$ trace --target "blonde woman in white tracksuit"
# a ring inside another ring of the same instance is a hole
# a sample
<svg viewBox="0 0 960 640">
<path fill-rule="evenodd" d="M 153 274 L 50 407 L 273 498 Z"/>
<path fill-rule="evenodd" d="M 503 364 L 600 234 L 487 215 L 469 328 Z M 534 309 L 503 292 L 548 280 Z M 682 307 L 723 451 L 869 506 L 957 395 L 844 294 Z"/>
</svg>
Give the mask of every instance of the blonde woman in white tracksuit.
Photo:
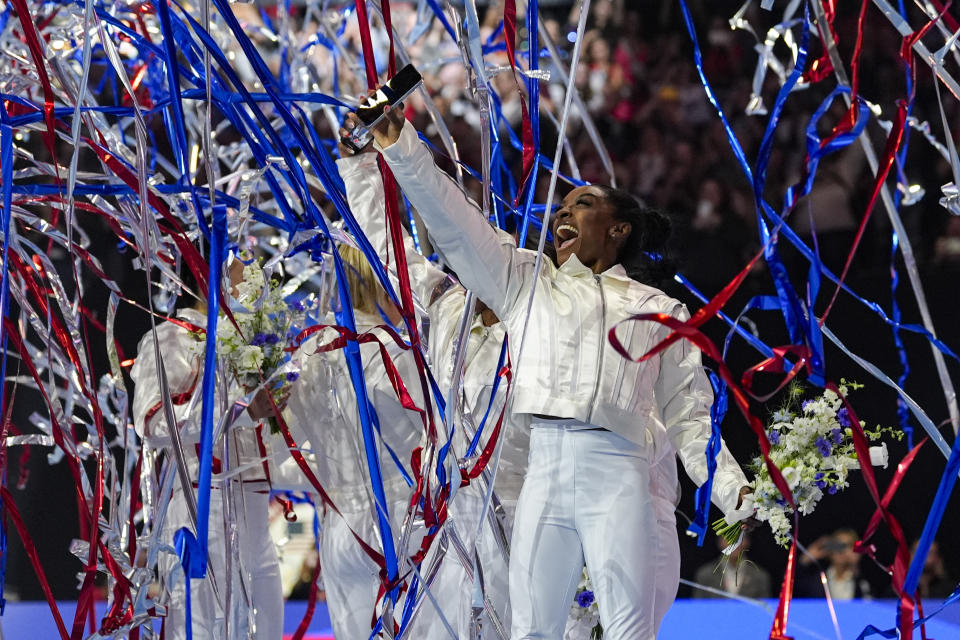
<svg viewBox="0 0 960 640">
<path fill-rule="evenodd" d="M 465 290 L 416 251 L 412 239 L 404 232 L 405 253 L 413 293 L 426 314 L 426 339 L 429 358 L 440 389 L 446 393 L 453 381 L 455 343 L 466 296 Z M 353 154 L 341 145 L 341 159 L 336 162 L 346 187 L 348 203 L 366 235 L 383 260 L 388 256 L 383 184 L 374 153 Z M 461 409 L 478 427 L 488 406 L 505 332 L 498 320 L 486 321 L 477 313 L 468 334 Z M 437 542 L 423 564 L 424 571 L 437 561 L 441 562 L 438 573 L 429 587 L 444 616 L 461 639 L 469 637 L 472 616 L 472 582 L 454 548 L 450 544 L 441 560 L 441 546 Z M 519 490 L 526 461 L 528 429 L 510 418 L 507 414 L 502 430 L 503 446 L 494 489 L 511 510 Z M 485 523 L 478 548 L 486 596 L 503 624 L 508 625 L 507 563 L 490 527 Z M 469 553 L 473 548 L 484 496 L 478 485 L 472 484 L 459 490 L 450 504 L 450 520 Z M 421 604 L 421 610 L 407 638 L 449 638 L 450 634 L 431 602 Z M 494 400 L 478 451 L 485 445 L 503 406 L 507 386 L 504 380 Z M 459 422 L 453 441 L 453 454 L 463 455 L 469 442 Z"/>
<path fill-rule="evenodd" d="M 301 426 L 309 439 L 310 464 L 339 512 L 323 506 L 320 561 L 328 610 L 336 639 L 365 639 L 371 634 L 380 582 L 380 569 L 361 547 L 354 533 L 379 552 L 383 552 L 354 389 L 343 350 L 317 351 L 340 335 L 330 327 L 307 339 L 295 356 L 300 362 L 301 374 L 291 393 L 285 410 L 289 420 Z M 377 450 L 394 543 L 396 547 L 412 492 L 390 452 L 402 463 L 408 477 L 412 477 L 409 466 L 413 450 L 422 444 L 423 425 L 417 413 L 402 406 L 389 379 L 377 343 L 360 344 L 367 394 L 378 416 Z M 381 340 L 417 406 L 423 406 L 418 390 L 416 366 L 411 353 L 398 347 L 384 330 L 375 327 L 385 324 L 378 312 L 378 305 L 396 324 L 399 318 L 359 250 L 340 246 L 355 310 L 357 333 L 371 333 Z"/>
<path fill-rule="evenodd" d="M 696 348 L 681 340 L 643 364 L 623 359 L 607 341 L 609 330 L 636 313 L 662 313 L 685 321 L 689 316 L 681 303 L 629 277 L 626 267 L 661 249 L 668 229 L 661 215 L 641 209 L 629 195 L 604 186 L 574 188 L 564 199 L 552 222 L 558 266 L 546 260 L 538 274 L 534 274 L 535 253 L 517 248 L 512 238 L 492 228 L 452 179 L 437 168 L 428 149 L 399 114 L 394 111 L 374 133 L 376 145 L 431 232 L 431 238 L 466 286 L 490 307 L 514 337 L 523 335 L 531 289 L 535 287 L 527 344 L 522 354 L 516 340 L 511 344 L 515 379 L 512 412 L 532 417 L 529 465 L 517 508 L 510 566 L 512 638 L 562 638 L 564 623 L 585 560 L 592 577 L 605 634 L 610 639 L 655 637 L 656 621 L 655 571 L 658 539 L 656 509 L 650 489 L 651 468 L 673 444 L 691 478 L 700 485 L 706 480 L 705 444 L 709 436 L 711 392 Z M 720 469 L 712 498 L 730 521 L 749 517 L 749 510 L 738 511 L 748 490 L 745 478 L 725 447 L 718 456 Z M 618 328 L 618 336 L 630 353 L 640 355 L 670 333 L 658 324 L 633 322 Z"/>
</svg>

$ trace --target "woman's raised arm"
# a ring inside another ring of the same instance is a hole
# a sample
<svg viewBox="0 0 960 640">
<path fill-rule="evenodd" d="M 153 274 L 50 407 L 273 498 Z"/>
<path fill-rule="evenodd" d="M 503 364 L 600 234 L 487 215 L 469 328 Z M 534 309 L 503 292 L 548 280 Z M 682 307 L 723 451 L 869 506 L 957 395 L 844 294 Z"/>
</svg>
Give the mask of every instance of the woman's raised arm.
<svg viewBox="0 0 960 640">
<path fill-rule="evenodd" d="M 377 153 L 361 153 L 356 155 L 344 157 L 337 161 L 338 168 L 346 186 L 347 200 L 352 212 L 383 263 L 387 264 L 388 239 L 385 209 L 385 200 L 382 179 L 377 163 Z M 447 275 L 417 251 L 409 234 L 403 228 L 404 248 L 413 292 L 425 309 L 433 302 L 434 292 L 449 279 Z"/>
<path fill-rule="evenodd" d="M 506 316 L 511 302 L 517 298 L 521 284 L 516 276 L 518 251 L 512 237 L 491 226 L 476 205 L 450 176 L 437 167 L 430 151 L 419 139 L 413 126 L 404 120 L 399 126 L 395 116 L 387 126 L 375 132 L 375 142 L 404 192 L 428 227 L 432 241 L 455 271 L 461 283 L 473 292 L 502 318 Z"/>
</svg>

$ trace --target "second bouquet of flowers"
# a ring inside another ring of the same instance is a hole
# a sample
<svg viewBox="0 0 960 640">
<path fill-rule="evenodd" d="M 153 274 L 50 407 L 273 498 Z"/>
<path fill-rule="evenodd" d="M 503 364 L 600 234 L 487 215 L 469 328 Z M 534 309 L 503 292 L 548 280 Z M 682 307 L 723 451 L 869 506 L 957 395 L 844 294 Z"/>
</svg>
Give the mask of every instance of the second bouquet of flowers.
<svg viewBox="0 0 960 640">
<path fill-rule="evenodd" d="M 771 444 L 770 459 L 780 470 L 792 493 L 799 513 L 804 516 L 812 513 L 825 494 L 835 494 L 849 486 L 849 471 L 860 468 L 861 463 L 854 449 L 851 418 L 839 394 L 827 389 L 818 397 L 801 401 L 803 390 L 799 384 L 790 386 L 787 404 L 773 415 L 766 433 Z M 751 483 L 757 520 L 768 523 L 778 544 L 785 547 L 790 544 L 793 509 L 774 484 L 762 456 L 757 455 L 748 466 L 756 476 Z M 739 540 L 742 527 L 741 523 L 729 524 L 722 518 L 713 523 L 714 531 L 733 545 Z M 861 422 L 865 434 L 871 442 L 878 442 L 885 433 L 899 440 L 904 435 L 901 431 L 887 427 L 868 428 Z M 886 442 L 870 447 L 870 465 L 887 467 L 888 461 Z M 851 389 L 858 390 L 863 386 L 842 380 L 838 389 L 845 398 Z"/>
</svg>

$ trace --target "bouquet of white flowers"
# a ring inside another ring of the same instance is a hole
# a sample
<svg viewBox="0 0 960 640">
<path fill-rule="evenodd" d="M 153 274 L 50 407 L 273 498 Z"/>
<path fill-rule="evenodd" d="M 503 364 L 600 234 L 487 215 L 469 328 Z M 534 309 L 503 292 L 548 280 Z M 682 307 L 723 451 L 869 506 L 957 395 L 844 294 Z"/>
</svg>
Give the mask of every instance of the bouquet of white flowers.
<svg viewBox="0 0 960 640">
<path fill-rule="evenodd" d="M 566 640 L 574 640 L 584 636 L 586 632 L 578 633 L 582 629 L 589 629 L 589 640 L 601 640 L 603 636 L 603 628 L 600 622 L 598 605 L 594 594 L 592 585 L 586 567 L 584 567 L 582 575 L 571 610 L 571 618 L 575 625 L 568 624 L 567 631 L 565 635 Z"/>
<path fill-rule="evenodd" d="M 255 262 L 243 268 L 243 280 L 235 285 L 235 304 L 232 310 L 235 323 L 222 314 L 217 329 L 218 349 L 222 364 L 230 370 L 239 384 L 249 393 L 265 382 L 275 401 L 281 402 L 289 387 L 300 375 L 290 362 L 288 349 L 303 327 L 307 310 L 313 304 L 310 299 L 286 303 L 278 280 L 267 280 L 259 264 Z M 272 415 L 268 420 L 272 434 L 279 432 L 279 425 Z M 285 371 L 274 381 L 282 367 Z"/>
<path fill-rule="evenodd" d="M 852 440 L 851 418 L 839 395 L 827 389 L 819 397 L 799 402 L 804 390 L 798 383 L 790 387 L 786 405 L 774 413 L 766 435 L 771 443 L 770 458 L 780 470 L 794 496 L 794 500 L 801 515 L 811 514 L 825 493 L 832 495 L 848 487 L 848 471 L 861 468 Z M 792 509 L 774 484 L 762 456 L 757 455 L 748 467 L 756 474 L 751 484 L 757 520 L 769 523 L 778 544 L 785 547 L 790 543 Z M 740 537 L 742 523 L 729 524 L 722 518 L 713 523 L 714 531 L 734 546 Z M 892 428 L 877 427 L 870 429 L 860 422 L 869 441 L 877 441 L 886 433 L 898 439 L 902 438 L 903 432 Z M 870 447 L 870 464 L 886 467 L 888 462 L 886 443 Z M 838 390 L 845 398 L 850 389 L 859 389 L 863 386 L 842 380 Z"/>
</svg>

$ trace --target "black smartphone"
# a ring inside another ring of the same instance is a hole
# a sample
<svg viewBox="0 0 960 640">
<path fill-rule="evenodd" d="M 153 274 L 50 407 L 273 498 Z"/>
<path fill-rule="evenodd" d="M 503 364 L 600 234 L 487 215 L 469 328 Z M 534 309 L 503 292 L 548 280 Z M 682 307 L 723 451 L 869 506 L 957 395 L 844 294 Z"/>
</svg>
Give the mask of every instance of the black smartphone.
<svg viewBox="0 0 960 640">
<path fill-rule="evenodd" d="M 412 64 L 408 64 L 400 70 L 384 84 L 380 86 L 375 94 L 369 97 L 357 107 L 356 114 L 363 125 L 357 127 L 347 136 L 343 138 L 343 142 L 358 152 L 369 143 L 372 137 L 370 131 L 385 115 L 384 110 L 386 106 L 394 106 L 401 102 L 415 90 L 422 81 L 421 75 Z"/>
</svg>

